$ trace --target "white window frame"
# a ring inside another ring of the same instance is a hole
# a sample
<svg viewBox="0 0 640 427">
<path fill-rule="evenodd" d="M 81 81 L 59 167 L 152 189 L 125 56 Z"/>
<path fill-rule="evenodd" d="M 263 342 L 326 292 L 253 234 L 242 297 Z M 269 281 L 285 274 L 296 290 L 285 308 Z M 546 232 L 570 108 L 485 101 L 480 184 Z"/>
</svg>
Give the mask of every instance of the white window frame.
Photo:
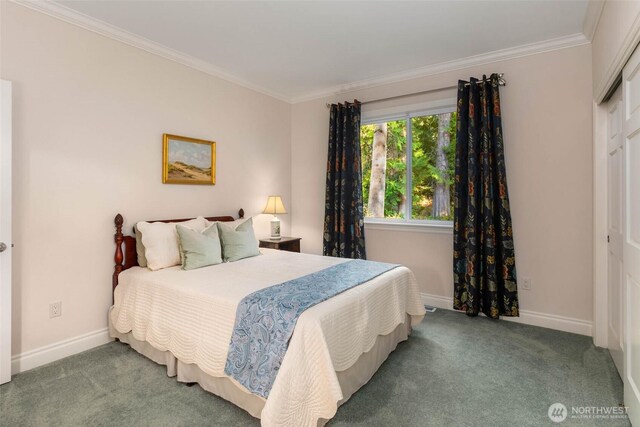
<svg viewBox="0 0 640 427">
<path fill-rule="evenodd" d="M 413 185 L 412 178 L 412 152 L 413 146 L 411 120 L 416 117 L 434 115 L 456 111 L 456 100 L 452 98 L 410 107 L 404 107 L 404 112 L 398 114 L 398 108 L 364 114 L 360 126 L 404 120 L 407 132 L 406 141 L 406 193 L 407 201 L 403 219 L 393 218 L 386 218 L 364 217 L 365 228 L 370 229 L 394 231 L 419 231 L 451 234 L 453 230 L 453 221 L 441 220 L 430 220 L 412 219 L 412 189 Z"/>
</svg>

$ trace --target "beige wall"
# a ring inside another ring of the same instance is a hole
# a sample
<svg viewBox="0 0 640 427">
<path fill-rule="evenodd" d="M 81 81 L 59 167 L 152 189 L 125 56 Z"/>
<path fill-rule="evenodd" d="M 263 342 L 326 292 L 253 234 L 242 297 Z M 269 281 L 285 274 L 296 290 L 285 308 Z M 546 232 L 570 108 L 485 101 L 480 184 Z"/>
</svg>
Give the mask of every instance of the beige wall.
<svg viewBox="0 0 640 427">
<path fill-rule="evenodd" d="M 457 80 L 498 71 L 503 72 L 508 83 L 502 90 L 503 119 L 508 180 L 515 238 L 518 277 L 528 276 L 533 280 L 532 290 L 520 290 L 521 308 L 526 310 L 590 321 L 592 317 L 592 96 L 591 45 L 577 47 L 550 52 L 354 92 L 297 104 L 292 107 L 292 166 L 293 234 L 303 237 L 302 247 L 305 252 L 321 253 L 328 122 L 327 102 L 357 99 L 361 101 L 455 85 Z M 370 259 L 403 263 L 415 271 L 422 292 L 444 297 L 452 297 L 451 235 L 417 232 L 373 230 L 366 228 L 367 248 Z M 455 97 L 455 91 L 437 92 L 439 97 Z M 367 104 L 366 109 L 376 108 Z"/>
<path fill-rule="evenodd" d="M 269 194 L 280 194 L 290 207 L 290 105 L 8 2 L 1 1 L 1 78 L 13 81 L 14 101 L 14 205 L 13 354 L 19 353 L 104 328 L 111 299 L 111 276 L 113 268 L 113 218 L 119 211 L 126 219 L 126 231 L 136 220 L 235 213 L 242 206 L 249 215 L 260 212 Z M 181 186 L 161 184 L 162 134 L 166 132 L 217 141 L 217 184 L 213 186 Z M 54 301 L 63 301 L 63 317 L 52 319 L 48 317 L 48 304 Z M 269 217 L 260 216 L 256 228 L 258 234 L 267 235 Z M 284 232 L 288 232 L 289 217 L 282 216 Z"/>
<path fill-rule="evenodd" d="M 302 250 L 320 254 L 321 249 L 328 114 L 324 103 L 355 98 L 365 100 L 455 85 L 456 79 L 504 71 L 509 85 L 502 90 L 507 162 L 519 275 L 533 278 L 533 290 L 520 292 L 522 309 L 590 320 L 592 299 L 591 246 L 591 101 L 592 95 L 591 46 L 583 46 L 362 90 L 334 97 L 290 105 L 8 2 L 1 2 L 0 77 L 14 82 L 14 229 L 13 354 L 17 354 L 104 328 L 111 294 L 113 216 L 120 211 L 125 217 L 127 231 L 137 219 L 233 213 L 242 206 L 249 215 L 260 212 L 267 194 L 281 194 L 292 215 L 283 216 L 283 232 L 303 237 Z M 404 263 L 414 270 L 423 293 L 451 297 L 451 234 L 374 230 L 367 228 L 367 248 L 370 258 Z M 217 185 L 213 187 L 161 185 L 161 135 L 165 132 L 217 140 Z M 63 317 L 48 319 L 49 302 L 63 301 Z M 257 234 L 267 235 L 269 217 L 257 217 Z M 424 96 L 420 100 L 456 97 L 451 89 Z M 393 104 L 366 105 L 368 112 Z"/>
<path fill-rule="evenodd" d="M 596 97 L 604 95 L 603 91 L 608 90 L 613 78 L 621 72 L 622 66 L 632 52 L 623 52 L 624 43 L 627 38 L 636 36 L 634 29 L 634 23 L 637 29 L 637 22 L 640 17 L 640 1 L 605 1 L 592 42 L 593 52 L 593 90 Z M 624 61 L 618 61 L 620 57 L 625 57 Z"/>
</svg>

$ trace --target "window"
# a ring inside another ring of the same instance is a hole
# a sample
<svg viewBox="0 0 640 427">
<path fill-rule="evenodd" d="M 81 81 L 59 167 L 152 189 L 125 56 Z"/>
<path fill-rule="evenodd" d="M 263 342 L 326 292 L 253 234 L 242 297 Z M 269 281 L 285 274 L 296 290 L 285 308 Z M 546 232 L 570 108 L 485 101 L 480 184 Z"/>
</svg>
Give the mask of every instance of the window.
<svg viewBox="0 0 640 427">
<path fill-rule="evenodd" d="M 456 127 L 457 118 L 455 110 L 452 106 L 433 111 L 366 121 L 361 125 L 361 155 L 363 179 L 363 196 L 365 216 L 368 219 L 385 219 L 397 222 L 450 224 L 453 217 L 453 182 L 455 162 Z"/>
</svg>

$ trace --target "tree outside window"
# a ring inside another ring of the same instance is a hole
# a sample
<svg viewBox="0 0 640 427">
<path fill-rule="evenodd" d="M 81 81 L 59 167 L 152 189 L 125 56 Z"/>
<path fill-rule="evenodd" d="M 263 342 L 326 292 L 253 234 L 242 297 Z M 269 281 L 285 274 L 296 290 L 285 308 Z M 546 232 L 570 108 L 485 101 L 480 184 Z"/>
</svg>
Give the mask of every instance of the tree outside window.
<svg viewBox="0 0 640 427">
<path fill-rule="evenodd" d="M 411 116 L 398 120 L 381 121 L 361 126 L 361 147 L 365 217 L 377 218 L 451 221 L 453 216 L 453 187 L 457 117 L 455 112 L 449 111 L 436 114 Z M 410 192 L 410 201 L 407 196 L 408 188 Z"/>
</svg>

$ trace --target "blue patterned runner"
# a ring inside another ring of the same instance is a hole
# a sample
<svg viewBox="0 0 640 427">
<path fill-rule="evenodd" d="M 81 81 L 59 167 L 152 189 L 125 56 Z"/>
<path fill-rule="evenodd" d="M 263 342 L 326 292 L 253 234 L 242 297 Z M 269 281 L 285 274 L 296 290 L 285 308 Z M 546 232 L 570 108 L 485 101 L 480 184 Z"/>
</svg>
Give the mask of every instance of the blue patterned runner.
<svg viewBox="0 0 640 427">
<path fill-rule="evenodd" d="M 360 260 L 351 260 L 308 275 L 257 291 L 243 298 L 238 307 L 225 368 L 225 373 L 239 382 L 252 392 L 263 397 L 267 398 L 277 375 L 299 316 L 307 309 L 336 295 L 370 280 L 398 266 L 399 265 Z"/>
</svg>

